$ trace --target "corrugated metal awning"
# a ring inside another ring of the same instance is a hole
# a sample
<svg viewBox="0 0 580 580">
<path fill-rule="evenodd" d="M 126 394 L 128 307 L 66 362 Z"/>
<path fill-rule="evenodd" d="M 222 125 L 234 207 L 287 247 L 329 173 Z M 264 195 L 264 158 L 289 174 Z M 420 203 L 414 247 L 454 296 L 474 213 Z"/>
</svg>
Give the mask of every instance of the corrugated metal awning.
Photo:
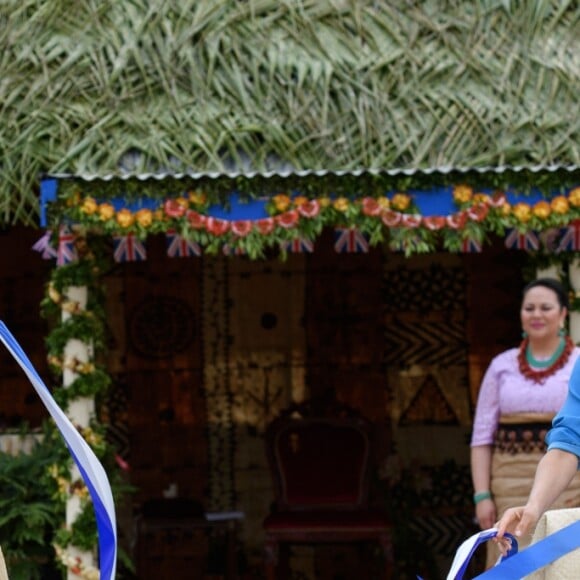
<svg viewBox="0 0 580 580">
<path fill-rule="evenodd" d="M 139 173 L 125 172 L 101 174 L 89 173 L 60 173 L 50 174 L 45 177 L 60 180 L 70 179 L 90 182 L 95 181 L 129 180 L 133 179 L 142 181 L 172 179 L 176 180 L 189 179 L 197 180 L 206 179 L 254 179 L 258 178 L 267 179 L 273 178 L 338 177 L 380 176 L 397 177 L 422 175 L 427 176 L 458 174 L 475 174 L 536 173 L 554 173 L 558 172 L 571 173 L 580 172 L 580 165 L 540 165 L 518 166 L 505 165 L 501 166 L 467 167 L 442 166 L 427 168 L 411 168 L 377 169 L 368 168 L 355 170 L 285 170 L 263 171 L 229 171 L 201 172 L 189 171 L 185 172 Z"/>
</svg>

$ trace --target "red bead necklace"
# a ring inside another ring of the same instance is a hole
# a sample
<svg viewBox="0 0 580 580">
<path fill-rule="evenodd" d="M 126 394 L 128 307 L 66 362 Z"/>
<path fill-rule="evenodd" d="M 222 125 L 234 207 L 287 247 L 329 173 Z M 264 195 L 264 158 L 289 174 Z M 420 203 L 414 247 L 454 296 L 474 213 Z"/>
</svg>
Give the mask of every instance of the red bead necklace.
<svg viewBox="0 0 580 580">
<path fill-rule="evenodd" d="M 529 338 L 524 339 L 520 346 L 518 356 L 519 369 L 523 376 L 537 383 L 541 384 L 545 382 L 546 378 L 552 375 L 565 365 L 569 358 L 574 348 L 574 344 L 570 336 L 565 336 L 565 346 L 560 356 L 556 359 L 552 365 L 544 369 L 535 369 L 531 367 L 527 360 L 526 353 L 529 342 Z"/>
</svg>

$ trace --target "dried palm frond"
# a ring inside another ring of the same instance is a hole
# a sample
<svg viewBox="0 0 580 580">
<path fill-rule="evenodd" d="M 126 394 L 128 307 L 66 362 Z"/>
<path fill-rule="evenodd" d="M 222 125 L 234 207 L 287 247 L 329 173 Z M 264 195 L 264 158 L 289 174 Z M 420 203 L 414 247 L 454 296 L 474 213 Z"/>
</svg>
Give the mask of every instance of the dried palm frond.
<svg viewBox="0 0 580 580">
<path fill-rule="evenodd" d="M 549 0 L 410 1 L 352 0 L 132 0 L 124 1 L 4 0 L 0 5 L 0 221 L 34 223 L 38 214 L 36 186 L 40 172 L 114 172 L 124 168 L 139 170 L 182 170 L 267 169 L 277 164 L 298 169 L 338 169 L 521 164 L 580 164 L 580 49 L 578 37 L 580 13 L 577 2 Z"/>
</svg>

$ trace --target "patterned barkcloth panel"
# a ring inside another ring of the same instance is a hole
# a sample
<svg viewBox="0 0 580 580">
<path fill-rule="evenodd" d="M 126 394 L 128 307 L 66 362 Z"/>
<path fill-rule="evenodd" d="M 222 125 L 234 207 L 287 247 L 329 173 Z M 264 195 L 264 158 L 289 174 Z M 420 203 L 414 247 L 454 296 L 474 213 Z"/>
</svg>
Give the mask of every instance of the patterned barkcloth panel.
<svg viewBox="0 0 580 580">
<path fill-rule="evenodd" d="M 425 433 L 429 433 L 427 457 L 419 455 L 402 458 L 403 465 L 420 466 L 420 472 L 394 483 L 392 502 L 397 513 L 409 508 L 412 512 L 402 526 L 408 527 L 416 543 L 423 547 L 440 569 L 445 569 L 457 546 L 470 533 L 471 519 L 463 513 L 465 498 L 470 498 L 471 486 L 468 467 L 463 465 L 468 444 L 462 441 L 454 448 L 446 446 L 447 428 L 452 427 L 454 433 L 467 432 L 471 425 L 466 329 L 467 276 L 459 257 L 447 256 L 431 256 L 429 261 L 415 260 L 410 262 L 396 256 L 389 257 L 384 269 L 385 361 L 389 393 L 392 399 L 391 414 L 396 446 L 405 446 L 406 453 L 425 448 Z M 398 547 L 402 560 L 418 558 L 411 545 Z M 446 457 L 441 465 L 428 465 L 438 454 Z M 417 481 L 427 490 L 424 495 L 417 487 Z M 394 448 L 395 453 L 403 453 L 402 449 Z M 445 489 L 446 497 L 437 495 Z"/>
<path fill-rule="evenodd" d="M 395 424 L 403 423 L 412 424 L 430 423 L 469 425 L 471 421 L 468 392 L 467 341 L 465 332 L 466 278 L 463 269 L 454 256 L 441 256 L 439 260 L 435 259 L 426 267 L 412 267 L 395 257 L 386 263 L 384 282 L 384 305 L 386 314 L 385 355 L 389 387 L 393 397 L 392 417 Z"/>
</svg>

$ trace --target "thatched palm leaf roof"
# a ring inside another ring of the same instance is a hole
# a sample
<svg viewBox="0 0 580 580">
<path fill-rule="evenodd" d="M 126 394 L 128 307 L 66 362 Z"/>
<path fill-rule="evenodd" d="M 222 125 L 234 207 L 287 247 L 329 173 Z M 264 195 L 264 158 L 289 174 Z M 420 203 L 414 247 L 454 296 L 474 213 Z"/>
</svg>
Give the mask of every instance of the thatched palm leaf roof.
<svg viewBox="0 0 580 580">
<path fill-rule="evenodd" d="M 391 2 L 371 0 L 304 0 L 283 3 L 277 0 L 56 1 L 6 0 L 0 7 L 0 167 L 0 221 L 36 221 L 37 204 L 34 186 L 40 172 L 115 172 L 122 161 L 129 170 L 223 170 L 231 167 L 265 169 L 273 166 L 300 169 L 338 169 L 555 163 L 580 164 L 580 118 L 578 111 L 580 80 L 580 10 L 574 1 Z"/>
</svg>

